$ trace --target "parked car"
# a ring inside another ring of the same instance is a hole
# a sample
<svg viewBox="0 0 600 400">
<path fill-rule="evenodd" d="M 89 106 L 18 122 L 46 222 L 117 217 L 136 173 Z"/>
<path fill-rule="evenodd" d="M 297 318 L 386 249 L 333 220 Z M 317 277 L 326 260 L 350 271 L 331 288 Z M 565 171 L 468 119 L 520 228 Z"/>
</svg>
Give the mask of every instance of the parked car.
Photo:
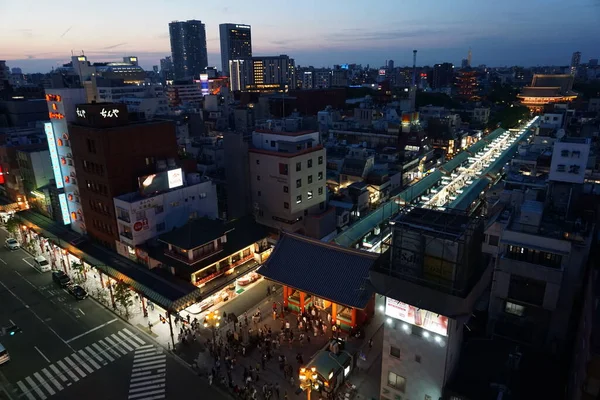
<svg viewBox="0 0 600 400">
<path fill-rule="evenodd" d="M 69 285 L 67 289 L 69 293 L 73 296 L 78 300 L 82 300 L 86 298 L 87 298 L 88 295 L 86 291 L 79 285 Z"/>
<path fill-rule="evenodd" d="M 10 250 L 17 250 L 21 247 L 20 246 L 17 240 L 13 238 L 7 238 L 5 242 L 5 247 Z"/>
<path fill-rule="evenodd" d="M 71 281 L 70 278 L 65 272 L 59 270 L 57 271 L 52 272 L 52 277 L 53 281 L 62 287 L 67 287 Z"/>
<path fill-rule="evenodd" d="M 34 267 L 37 269 L 42 272 L 46 272 L 51 271 L 51 266 L 50 264 L 45 257 L 40 255 L 34 258 Z"/>
</svg>

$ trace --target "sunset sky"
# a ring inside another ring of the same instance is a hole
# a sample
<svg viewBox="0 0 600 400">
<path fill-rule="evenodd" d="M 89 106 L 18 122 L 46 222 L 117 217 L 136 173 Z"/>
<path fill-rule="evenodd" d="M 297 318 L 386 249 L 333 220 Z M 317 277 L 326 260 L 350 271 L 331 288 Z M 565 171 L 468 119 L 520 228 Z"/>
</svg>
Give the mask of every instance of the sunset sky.
<svg viewBox="0 0 600 400">
<path fill-rule="evenodd" d="M 45 72 L 68 61 L 72 50 L 78 55 L 82 49 L 91 61 L 117 60 L 126 55 L 138 55 L 143 67 L 149 69 L 170 52 L 167 23 L 174 20 L 198 19 L 206 24 L 209 64 L 220 66 L 218 32 L 218 24 L 226 22 L 252 24 L 254 55 L 289 54 L 300 65 L 328 66 L 344 63 L 359 63 L 376 67 L 391 59 L 398 65 L 412 64 L 412 49 L 418 49 L 418 65 L 427 65 L 446 61 L 459 64 L 471 46 L 474 65 L 485 64 L 492 66 L 517 65 L 568 65 L 572 51 L 582 51 L 582 63 L 591 58 L 600 58 L 600 0 L 594 0 L 453 0 L 380 0 L 375 2 L 360 0 L 299 1 L 273 0 L 233 0 L 222 2 L 191 0 L 104 0 L 97 2 L 66 0 L 51 2 L 40 0 L 0 0 L 0 59 L 5 59 L 10 67 L 20 67 L 26 72 Z"/>
</svg>

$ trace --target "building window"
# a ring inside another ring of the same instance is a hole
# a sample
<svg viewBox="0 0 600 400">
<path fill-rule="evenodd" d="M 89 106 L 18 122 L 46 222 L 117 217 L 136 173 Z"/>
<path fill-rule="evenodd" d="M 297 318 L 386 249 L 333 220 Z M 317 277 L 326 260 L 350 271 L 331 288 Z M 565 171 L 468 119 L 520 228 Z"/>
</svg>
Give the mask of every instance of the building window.
<svg viewBox="0 0 600 400">
<path fill-rule="evenodd" d="M 311 159 L 307 160 L 307 168 L 312 168 L 313 161 L 314 160 Z"/>
<path fill-rule="evenodd" d="M 296 198 L 296 204 L 300 204 L 302 201 L 302 197 L 301 195 L 297 195 Z"/>
<path fill-rule="evenodd" d="M 301 179 L 297 179 L 296 182 L 296 187 L 299 188 L 302 186 Z"/>
<path fill-rule="evenodd" d="M 309 175 L 307 179 L 308 179 L 308 184 L 311 184 L 313 182 L 313 178 L 312 175 Z"/>
<path fill-rule="evenodd" d="M 260 165 L 260 161 L 258 158 L 256 161 L 257 166 L 258 165 Z"/>
<path fill-rule="evenodd" d="M 489 245 L 497 247 L 499 243 L 499 236 L 491 235 L 489 235 L 488 240 Z"/>
<path fill-rule="evenodd" d="M 323 187 L 319 187 L 318 190 L 318 195 L 322 195 L 323 193 Z"/>
<path fill-rule="evenodd" d="M 308 191 L 307 194 L 307 199 L 309 200 L 313 198 L 313 191 Z"/>
<path fill-rule="evenodd" d="M 157 223 L 156 228 L 158 232 L 166 230 L 165 229 L 165 222 L 163 222 L 158 224 Z"/>
<path fill-rule="evenodd" d="M 257 194 L 258 197 L 261 197 L 261 191 L 258 191 Z"/>
<path fill-rule="evenodd" d="M 278 142 L 275 141 L 271 141 L 270 146 L 272 147 L 276 147 L 276 143 Z"/>
<path fill-rule="evenodd" d="M 289 209 L 289 203 L 288 202 L 284 202 L 284 209 Z"/>
<path fill-rule="evenodd" d="M 288 175 L 288 164 L 283 163 L 279 163 L 279 174 L 282 175 Z"/>
<path fill-rule="evenodd" d="M 395 358 L 400 358 L 400 349 L 396 347 L 392 346 L 390 348 L 390 355 Z"/>
<path fill-rule="evenodd" d="M 515 315 L 520 317 L 524 315 L 524 310 L 526 309 L 522 306 L 518 304 L 512 303 L 507 301 L 505 305 L 505 312 L 510 314 Z"/>
<path fill-rule="evenodd" d="M 512 274 L 510 278 L 507 297 L 521 302 L 542 306 L 545 295 L 546 282 Z"/>
<path fill-rule="evenodd" d="M 415 362 L 417 363 L 421 363 L 421 356 L 419 355 L 415 355 Z"/>
<path fill-rule="evenodd" d="M 288 186 L 283 186 L 283 192 L 285 193 L 289 193 L 289 189 Z"/>
<path fill-rule="evenodd" d="M 388 386 L 392 387 L 400 391 L 405 392 L 406 386 L 406 379 L 403 377 L 396 374 L 392 372 L 388 372 Z"/>
<path fill-rule="evenodd" d="M 318 164 L 321 165 L 323 164 L 323 156 L 319 156 L 318 159 Z"/>
<path fill-rule="evenodd" d="M 301 162 L 297 162 L 296 165 L 296 172 L 300 172 L 301 170 L 301 166 L 302 166 Z"/>
<path fill-rule="evenodd" d="M 562 255 L 553 253 L 526 248 L 518 246 L 509 245 L 505 253 L 505 257 L 511 259 L 528 262 L 534 264 L 538 264 L 550 268 L 554 268 L 561 269 Z"/>
<path fill-rule="evenodd" d="M 318 179 L 319 181 L 323 179 L 323 172 L 319 172 L 318 175 Z"/>
<path fill-rule="evenodd" d="M 257 175 L 257 181 L 258 181 L 262 180 L 260 179 L 260 175 Z"/>
</svg>

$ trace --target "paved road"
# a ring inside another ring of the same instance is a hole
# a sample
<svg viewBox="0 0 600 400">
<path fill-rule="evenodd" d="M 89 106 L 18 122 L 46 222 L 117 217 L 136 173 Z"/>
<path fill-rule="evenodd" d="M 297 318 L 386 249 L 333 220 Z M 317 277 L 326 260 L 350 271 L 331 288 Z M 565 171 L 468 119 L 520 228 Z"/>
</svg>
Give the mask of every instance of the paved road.
<svg viewBox="0 0 600 400">
<path fill-rule="evenodd" d="M 1 336 L 0 340 L 11 356 L 10 362 L 0 366 L 0 382 L 8 386 L 7 391 L 13 399 L 37 400 L 49 398 L 72 399 L 121 399 L 142 400 L 185 397 L 193 400 L 195 393 L 217 400 L 226 398 L 202 381 L 188 368 L 184 366 L 149 337 L 125 322 L 91 299 L 78 301 L 52 282 L 50 272 L 42 273 L 32 267 L 31 256 L 22 250 L 10 251 L 1 247 L 0 252 L 0 326 L 18 325 L 23 331 L 13 336 Z M 7 234 L 0 229 L 0 244 L 4 243 Z"/>
</svg>

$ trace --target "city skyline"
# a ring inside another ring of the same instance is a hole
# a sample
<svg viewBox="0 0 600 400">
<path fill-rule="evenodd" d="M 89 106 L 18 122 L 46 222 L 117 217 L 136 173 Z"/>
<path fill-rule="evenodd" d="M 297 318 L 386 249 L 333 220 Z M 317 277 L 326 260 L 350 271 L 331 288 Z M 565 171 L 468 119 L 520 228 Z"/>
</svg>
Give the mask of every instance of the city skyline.
<svg viewBox="0 0 600 400">
<path fill-rule="evenodd" d="M 411 65 L 413 47 L 419 50 L 418 65 L 451 62 L 459 66 L 461 61 L 472 48 L 474 65 L 506 66 L 515 65 L 568 65 L 573 51 L 582 51 L 582 62 L 598 57 L 594 39 L 600 32 L 597 17 L 600 6 L 594 0 L 576 0 L 567 4 L 556 0 L 523 2 L 509 0 L 499 4 L 482 4 L 461 0 L 448 4 L 433 0 L 397 2 L 382 0 L 374 7 L 369 3 L 350 3 L 336 0 L 321 4 L 307 3 L 300 14 L 288 5 L 265 0 L 251 4 L 236 0 L 223 7 L 213 7 L 191 12 L 193 1 L 183 0 L 175 7 L 161 0 L 148 0 L 142 20 L 135 17 L 140 14 L 137 5 L 108 0 L 91 14 L 71 0 L 66 0 L 60 8 L 38 8 L 33 0 L 18 3 L 0 1 L 0 34 L 3 38 L 0 44 L 0 59 L 6 59 L 9 66 L 22 68 L 24 72 L 46 72 L 69 61 L 72 51 L 77 55 L 83 50 L 92 62 L 118 60 L 127 55 L 137 55 L 143 68 L 149 69 L 170 53 L 168 23 L 177 20 L 197 19 L 206 24 L 209 65 L 220 67 L 219 24 L 228 22 L 253 25 L 253 53 L 261 56 L 285 54 L 296 59 L 297 65 L 331 66 L 335 64 L 355 63 L 377 67 L 392 58 L 397 66 Z M 373 15 L 374 19 L 365 19 L 364 15 Z"/>
</svg>

